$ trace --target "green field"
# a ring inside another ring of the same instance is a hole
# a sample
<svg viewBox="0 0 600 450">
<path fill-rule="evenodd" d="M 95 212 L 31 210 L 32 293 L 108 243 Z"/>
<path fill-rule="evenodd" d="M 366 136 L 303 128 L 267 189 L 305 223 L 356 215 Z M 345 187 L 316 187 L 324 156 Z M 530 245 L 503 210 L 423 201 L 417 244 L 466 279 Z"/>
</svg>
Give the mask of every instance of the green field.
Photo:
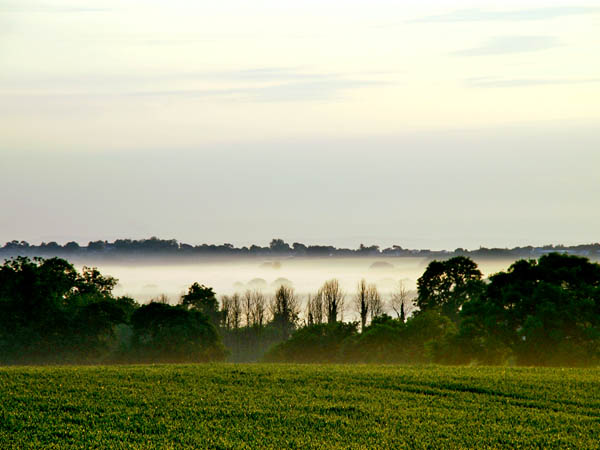
<svg viewBox="0 0 600 450">
<path fill-rule="evenodd" d="M 0 368 L 0 448 L 221 448 L 598 448 L 600 444 L 600 369 L 467 368 L 371 366 L 253 365 L 213 364 L 145 366 Z"/>
</svg>

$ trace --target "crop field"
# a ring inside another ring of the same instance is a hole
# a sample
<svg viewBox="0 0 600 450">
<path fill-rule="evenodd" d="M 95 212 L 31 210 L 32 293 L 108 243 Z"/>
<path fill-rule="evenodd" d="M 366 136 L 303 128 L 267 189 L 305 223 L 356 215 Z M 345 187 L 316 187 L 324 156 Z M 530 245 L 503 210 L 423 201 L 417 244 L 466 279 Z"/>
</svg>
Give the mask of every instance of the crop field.
<svg viewBox="0 0 600 450">
<path fill-rule="evenodd" d="M 325 365 L 208 364 L 201 365 L 116 366 L 102 367 L 9 367 L 0 369 L 0 448 L 304 448 L 597 448 L 600 444 L 600 369 L 471 368 Z"/>
</svg>

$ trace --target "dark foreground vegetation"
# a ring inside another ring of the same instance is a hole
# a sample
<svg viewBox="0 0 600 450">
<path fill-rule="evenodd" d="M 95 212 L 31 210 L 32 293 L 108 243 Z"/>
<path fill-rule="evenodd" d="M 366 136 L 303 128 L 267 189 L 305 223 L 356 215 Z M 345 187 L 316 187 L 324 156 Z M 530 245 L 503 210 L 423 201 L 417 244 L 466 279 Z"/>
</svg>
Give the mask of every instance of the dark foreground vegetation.
<svg viewBox="0 0 600 450">
<path fill-rule="evenodd" d="M 319 291 L 307 297 L 304 307 L 292 288 L 282 283 L 271 298 L 256 290 L 222 297 L 220 303 L 211 288 L 194 283 L 176 306 L 156 301 L 141 306 L 130 298 L 112 296 L 116 280 L 86 266 L 80 274 L 66 260 L 18 257 L 7 261 L 0 268 L 0 364 L 61 363 L 188 362 L 218 361 L 228 357 L 233 361 L 310 362 L 331 362 L 475 364 L 566 366 L 596 366 L 600 361 L 600 266 L 583 257 L 554 253 L 535 260 L 518 260 L 504 271 L 485 279 L 473 261 L 463 256 L 431 262 L 418 282 L 417 297 L 411 299 L 402 287 L 391 297 L 390 304 L 396 318 L 385 315 L 384 300 L 374 286 L 361 280 L 353 297 L 346 296 L 335 279 L 325 282 Z M 352 306 L 360 321 L 344 322 L 341 317 Z"/>
<path fill-rule="evenodd" d="M 600 430 L 600 390 L 598 386 L 599 369 L 423 367 L 336 365 L 203 364 L 199 365 L 15 368 L 0 368 L 0 446 L 4 449 L 47 448 L 258 448 L 412 448 L 471 448 L 548 448 L 597 449 Z"/>
<path fill-rule="evenodd" d="M 114 297 L 111 292 L 117 282 L 114 278 L 100 274 L 96 269 L 85 267 L 80 274 L 68 261 L 56 258 L 48 259 L 19 257 L 4 263 L 0 268 L 0 361 L 13 364 L 28 363 L 119 362 L 194 361 L 199 362 L 225 358 L 226 351 L 221 342 L 221 338 L 206 311 L 194 306 L 194 296 L 200 288 L 197 284 L 191 287 L 189 295 L 182 300 L 186 303 L 177 307 L 155 302 L 141 306 L 129 297 Z"/>
</svg>

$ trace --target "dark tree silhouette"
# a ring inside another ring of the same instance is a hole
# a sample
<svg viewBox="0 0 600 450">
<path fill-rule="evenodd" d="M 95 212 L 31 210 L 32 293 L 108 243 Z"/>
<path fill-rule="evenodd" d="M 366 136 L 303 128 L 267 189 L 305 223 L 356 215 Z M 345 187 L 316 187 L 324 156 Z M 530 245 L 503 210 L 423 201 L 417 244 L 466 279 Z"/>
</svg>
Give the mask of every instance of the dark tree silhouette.
<svg viewBox="0 0 600 450">
<path fill-rule="evenodd" d="M 151 303 L 138 308 L 133 314 L 131 320 L 133 328 L 133 347 L 138 359 L 145 361 L 195 361 L 199 362 L 224 359 L 226 353 L 216 329 L 210 321 L 209 317 L 198 310 L 189 310 L 179 306 L 172 306 L 162 303 Z"/>
<path fill-rule="evenodd" d="M 285 285 L 281 285 L 274 294 L 272 303 L 270 307 L 271 311 L 272 320 L 274 324 L 280 331 L 283 339 L 287 340 L 295 328 L 297 323 L 300 310 L 299 306 L 299 302 L 294 292 L 294 289 Z"/>
<path fill-rule="evenodd" d="M 269 361 L 286 362 L 333 362 L 340 361 L 341 357 L 340 353 L 343 347 L 344 342 L 357 334 L 357 323 L 332 322 L 328 323 L 310 326 L 299 329 L 290 339 L 279 344 L 272 348 L 265 356 L 265 360 Z"/>
<path fill-rule="evenodd" d="M 410 312 L 410 308 L 413 301 L 409 300 L 409 291 L 405 288 L 404 284 L 401 280 L 397 286 L 396 290 L 392 293 L 390 301 L 390 305 L 396 314 L 398 319 L 403 322 L 405 322 L 408 314 Z"/>
<path fill-rule="evenodd" d="M 188 288 L 188 292 L 181 297 L 180 304 L 186 308 L 196 310 L 201 312 L 208 316 L 212 323 L 216 326 L 220 326 L 223 316 L 223 314 L 219 311 L 219 307 L 216 295 L 212 288 L 195 282 Z"/>
<path fill-rule="evenodd" d="M 360 279 L 362 280 L 358 283 L 357 290 L 354 300 L 354 305 L 357 312 L 359 314 L 361 326 L 361 331 L 364 331 L 367 322 L 369 311 L 369 307 L 368 288 L 365 279 Z"/>
<path fill-rule="evenodd" d="M 66 361 L 96 356 L 106 347 L 113 336 L 114 326 L 126 321 L 130 311 L 127 300 L 114 299 L 111 292 L 116 282 L 115 278 L 102 276 L 96 269 L 86 267 L 81 275 L 69 262 L 59 258 L 50 259 L 18 257 L 4 263 L 0 268 L 0 360 L 17 361 Z"/>
<path fill-rule="evenodd" d="M 320 290 L 320 295 L 322 296 L 324 309 L 327 323 L 335 323 L 338 319 L 338 315 L 342 313 L 344 308 L 344 300 L 345 296 L 339 285 L 339 281 L 336 279 L 332 279 L 325 282 Z"/>
<path fill-rule="evenodd" d="M 315 295 L 308 295 L 307 302 L 307 310 L 306 314 L 307 318 L 307 325 L 314 325 L 323 323 L 324 319 L 323 300 L 323 296 L 321 290 Z"/>
<path fill-rule="evenodd" d="M 429 264 L 424 273 L 418 280 L 417 284 L 418 294 L 416 304 L 421 311 L 436 309 L 454 321 L 458 320 L 460 308 L 469 299 L 471 294 L 476 291 L 482 276 L 477 264 L 468 257 L 458 256 L 444 261 L 433 261 Z"/>
<path fill-rule="evenodd" d="M 500 272 L 490 277 L 490 282 L 484 293 L 465 304 L 462 313 L 461 334 L 474 346 L 475 356 L 485 362 L 500 362 L 508 353 L 514 353 L 519 363 L 541 365 L 586 365 L 600 362 L 600 265 L 581 257 L 553 253 L 542 257 L 538 260 L 520 260 L 511 265 L 506 272 Z"/>
<path fill-rule="evenodd" d="M 281 239 L 273 239 L 270 244 L 270 250 L 274 253 L 289 253 L 291 250 L 290 246 Z"/>
</svg>

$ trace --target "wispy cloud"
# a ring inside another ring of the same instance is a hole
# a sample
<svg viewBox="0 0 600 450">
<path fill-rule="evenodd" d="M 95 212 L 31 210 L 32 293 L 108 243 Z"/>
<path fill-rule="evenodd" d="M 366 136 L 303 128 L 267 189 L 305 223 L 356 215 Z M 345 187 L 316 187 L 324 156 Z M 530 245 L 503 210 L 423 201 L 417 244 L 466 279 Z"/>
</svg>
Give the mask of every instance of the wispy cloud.
<svg viewBox="0 0 600 450">
<path fill-rule="evenodd" d="M 386 82 L 365 80 L 351 80 L 331 78 L 327 79 L 279 83 L 262 86 L 224 89 L 198 89 L 176 90 L 137 91 L 129 94 L 136 96 L 161 96 L 172 97 L 205 98 L 216 97 L 239 101 L 276 102 L 317 101 L 336 99 L 340 97 L 344 91 L 371 86 L 382 86 L 390 83 Z"/>
<path fill-rule="evenodd" d="M 129 73 L 91 73 L 74 76 L 69 75 L 53 76 L 21 76 L 17 78 L 0 75 L 0 83 L 5 86 L 22 87 L 36 87 L 43 84 L 47 86 L 79 86 L 98 87 L 117 84 L 124 85 L 137 85 L 141 83 L 210 81 L 211 82 L 246 82 L 251 83 L 297 81 L 302 80 L 324 80 L 344 78 L 344 74 L 332 72 L 315 72 L 303 67 L 279 67 L 275 66 L 244 69 L 212 70 L 183 72 L 167 71 L 163 72 Z M 376 75 L 381 74 L 376 72 L 364 72 L 356 75 L 362 76 Z"/>
<path fill-rule="evenodd" d="M 15 1 L 9 1 L 0 2 L 0 12 L 15 13 L 62 13 L 103 12 L 112 11 L 112 8 L 89 6 L 76 1 L 69 3 L 57 4 L 56 2 L 23 0 Z"/>
<path fill-rule="evenodd" d="M 481 9 L 462 9 L 443 14 L 427 16 L 410 21 L 412 22 L 461 22 L 484 21 L 520 21 L 545 20 L 574 15 L 582 15 L 600 13 L 600 7 L 563 6 L 565 7 L 553 7 L 529 9 L 500 11 L 493 11 Z"/>
<path fill-rule="evenodd" d="M 339 78 L 340 74 L 330 73 L 318 73 L 303 71 L 301 67 L 264 67 L 262 68 L 256 68 L 239 70 L 217 71 L 213 71 L 202 73 L 197 73 L 191 76 L 208 79 L 230 80 L 239 81 L 266 81 L 309 80 L 325 80 L 333 78 Z"/>
<path fill-rule="evenodd" d="M 454 52 L 453 55 L 464 56 L 469 56 L 492 55 L 541 51 L 556 47 L 561 45 L 558 39 L 552 36 L 501 36 L 490 39 L 486 43 L 481 46 L 464 50 Z"/>
<path fill-rule="evenodd" d="M 600 78 L 579 79 L 559 78 L 526 78 L 504 79 L 493 77 L 478 77 L 466 80 L 466 86 L 478 88 L 499 88 L 522 87 L 529 87 L 551 85 L 575 85 L 600 83 Z"/>
<path fill-rule="evenodd" d="M 42 79 L 14 80 L 0 77 L 0 82 L 8 91 L 0 91 L 0 95 L 51 96 L 61 95 L 66 97 L 77 96 L 127 96 L 144 97 L 159 96 L 185 98 L 218 98 L 226 100 L 262 102 L 281 102 L 330 100 L 338 98 L 350 90 L 364 87 L 390 84 L 375 73 L 368 72 L 351 74 L 323 73 L 304 71 L 300 68 L 272 67 L 246 69 L 182 73 L 172 73 L 137 75 L 94 75 L 79 77 L 58 77 Z M 148 89 L 139 88 L 140 86 L 152 86 Z M 177 87 L 183 82 L 186 88 Z"/>
</svg>

